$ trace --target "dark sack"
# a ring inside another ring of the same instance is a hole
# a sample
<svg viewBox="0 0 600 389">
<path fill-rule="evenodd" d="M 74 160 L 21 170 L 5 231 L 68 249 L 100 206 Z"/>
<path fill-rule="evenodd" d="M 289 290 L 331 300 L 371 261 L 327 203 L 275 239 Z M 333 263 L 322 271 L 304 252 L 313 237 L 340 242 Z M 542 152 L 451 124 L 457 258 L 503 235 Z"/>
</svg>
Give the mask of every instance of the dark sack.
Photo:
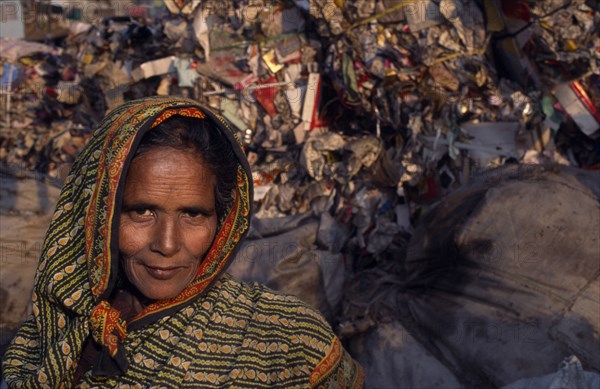
<svg viewBox="0 0 600 389">
<path fill-rule="evenodd" d="M 496 387 L 506 385 L 522 378 L 539 376 L 555 370 L 566 356 L 574 354 L 580 359 L 585 370 L 600 370 L 600 209 L 598 198 L 600 181 L 596 173 L 577 172 L 573 175 L 557 169 L 549 171 L 536 167 L 523 166 L 499 170 L 487 175 L 453 194 L 425 218 L 410 241 L 405 268 L 406 273 L 405 308 L 412 324 L 411 333 L 469 387 Z"/>
</svg>

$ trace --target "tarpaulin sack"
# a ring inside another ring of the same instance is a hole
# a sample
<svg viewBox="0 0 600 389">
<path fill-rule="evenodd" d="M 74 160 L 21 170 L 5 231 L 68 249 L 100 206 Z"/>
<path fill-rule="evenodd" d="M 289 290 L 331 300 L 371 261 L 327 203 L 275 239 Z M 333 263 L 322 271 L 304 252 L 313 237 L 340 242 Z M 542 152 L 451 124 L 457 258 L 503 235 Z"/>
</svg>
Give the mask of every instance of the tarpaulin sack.
<svg viewBox="0 0 600 389">
<path fill-rule="evenodd" d="M 320 311 L 330 323 L 334 323 L 342 299 L 345 268 L 343 255 L 332 251 L 335 247 L 327 247 L 327 244 L 333 244 L 329 238 L 337 229 L 336 224 L 327 213 L 318 218 L 307 212 L 307 214 L 277 218 L 261 219 L 254 219 L 249 234 L 228 271 L 236 278 L 246 281 L 257 281 L 282 292 L 294 295 Z"/>
<path fill-rule="evenodd" d="M 497 387 L 509 384 L 523 378 L 539 376 L 555 370 L 566 356 L 574 354 L 580 359 L 585 370 L 600 371 L 600 208 L 598 197 L 600 181 L 597 172 L 572 175 L 556 168 L 546 169 L 530 166 L 515 166 L 492 172 L 453 194 L 423 220 L 410 242 L 405 265 L 406 287 L 403 293 L 405 303 L 400 307 L 415 325 L 409 329 L 416 338 L 469 387 Z"/>
<path fill-rule="evenodd" d="M 400 322 L 392 321 L 388 323 L 381 323 L 374 329 L 360 334 L 351 338 L 348 343 L 349 350 L 365 370 L 365 387 L 375 389 L 396 389 L 400 388 L 421 389 L 456 389 L 463 388 L 458 378 L 429 351 L 410 334 Z"/>
<path fill-rule="evenodd" d="M 500 389 L 589 389 L 600 388 L 600 374 L 593 372 L 589 372 L 583 371 L 581 364 L 577 357 L 572 355 L 568 357 L 562 362 L 561 367 L 558 372 L 539 377 L 529 378 L 523 379 Z"/>
</svg>

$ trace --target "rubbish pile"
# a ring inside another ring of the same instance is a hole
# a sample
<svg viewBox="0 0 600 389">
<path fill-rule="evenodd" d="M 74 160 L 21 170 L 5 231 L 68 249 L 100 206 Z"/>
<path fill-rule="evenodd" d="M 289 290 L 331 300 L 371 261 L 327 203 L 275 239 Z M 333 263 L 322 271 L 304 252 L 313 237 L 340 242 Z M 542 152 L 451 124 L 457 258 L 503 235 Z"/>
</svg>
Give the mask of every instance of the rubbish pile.
<svg viewBox="0 0 600 389">
<path fill-rule="evenodd" d="M 67 38 L 41 43 L 2 39 L 0 51 L 2 122 L 0 133 L 0 165 L 36 170 L 54 177 L 63 177 L 102 116 L 123 101 L 150 95 L 181 95 L 200 100 L 216 110 L 238 127 L 253 170 L 257 220 L 312 215 L 319 221 L 305 233 L 314 240 L 313 248 L 327 251 L 356 275 L 366 269 L 375 269 L 388 258 L 404 255 L 414 225 L 448 194 L 467 183 L 477 173 L 507 164 L 567 165 L 589 169 L 600 169 L 600 15 L 597 1 L 457 0 L 430 1 L 358 0 L 233 1 L 229 2 L 166 0 L 164 12 L 153 19 L 138 15 L 72 20 Z M 351 336 L 375 325 L 368 306 L 341 308 L 339 295 L 331 312 L 337 312 L 341 335 Z"/>
<path fill-rule="evenodd" d="M 534 162 L 545 159 L 588 168 L 598 165 L 598 105 L 600 79 L 598 73 L 598 15 L 590 1 L 527 2 L 523 1 L 429 1 L 407 2 L 379 1 L 334 2 L 319 0 L 281 4 L 236 2 L 167 2 L 170 11 L 158 23 L 127 17 L 72 22 L 69 37 L 53 47 L 21 41 L 2 41 L 3 136 L 0 159 L 5 163 L 22 165 L 56 176 L 58 166 L 70 163 L 103 113 L 125 100 L 151 94 L 188 95 L 210 104 L 240 128 L 255 168 L 261 215 L 278 216 L 306 211 L 318 197 L 338 198 L 337 211 L 356 213 L 363 209 L 369 187 L 373 186 L 382 206 L 385 191 L 403 202 L 413 217 L 424 203 L 435 202 L 453 188 L 467 181 L 472 172 L 511 161 Z M 408 223 L 404 211 L 401 225 Z"/>
</svg>

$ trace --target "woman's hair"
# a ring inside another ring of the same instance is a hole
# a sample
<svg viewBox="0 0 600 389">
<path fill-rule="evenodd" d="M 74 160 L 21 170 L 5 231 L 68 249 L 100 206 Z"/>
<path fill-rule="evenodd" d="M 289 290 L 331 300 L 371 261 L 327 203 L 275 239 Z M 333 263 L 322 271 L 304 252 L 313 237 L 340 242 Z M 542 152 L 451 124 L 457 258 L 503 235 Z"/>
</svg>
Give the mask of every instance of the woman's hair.
<svg viewBox="0 0 600 389">
<path fill-rule="evenodd" d="M 162 147 L 170 147 L 175 149 L 195 152 L 201 157 L 215 176 L 216 180 L 215 194 L 217 215 L 220 219 L 233 201 L 232 193 L 236 184 L 238 160 L 228 139 L 216 126 L 207 119 L 200 119 L 175 116 L 168 119 L 147 132 L 143 137 L 139 146 L 135 153 L 134 158 L 152 149 Z"/>
</svg>

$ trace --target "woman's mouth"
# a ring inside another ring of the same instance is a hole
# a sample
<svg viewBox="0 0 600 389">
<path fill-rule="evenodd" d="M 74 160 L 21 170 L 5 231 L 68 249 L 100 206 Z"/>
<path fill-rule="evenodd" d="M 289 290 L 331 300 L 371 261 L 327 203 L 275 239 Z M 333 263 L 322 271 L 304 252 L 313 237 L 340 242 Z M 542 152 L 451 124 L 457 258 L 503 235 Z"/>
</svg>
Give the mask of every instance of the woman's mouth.
<svg viewBox="0 0 600 389">
<path fill-rule="evenodd" d="M 146 265 L 143 265 L 147 272 L 154 278 L 158 280 L 168 280 L 174 277 L 183 267 L 154 267 Z"/>
</svg>

